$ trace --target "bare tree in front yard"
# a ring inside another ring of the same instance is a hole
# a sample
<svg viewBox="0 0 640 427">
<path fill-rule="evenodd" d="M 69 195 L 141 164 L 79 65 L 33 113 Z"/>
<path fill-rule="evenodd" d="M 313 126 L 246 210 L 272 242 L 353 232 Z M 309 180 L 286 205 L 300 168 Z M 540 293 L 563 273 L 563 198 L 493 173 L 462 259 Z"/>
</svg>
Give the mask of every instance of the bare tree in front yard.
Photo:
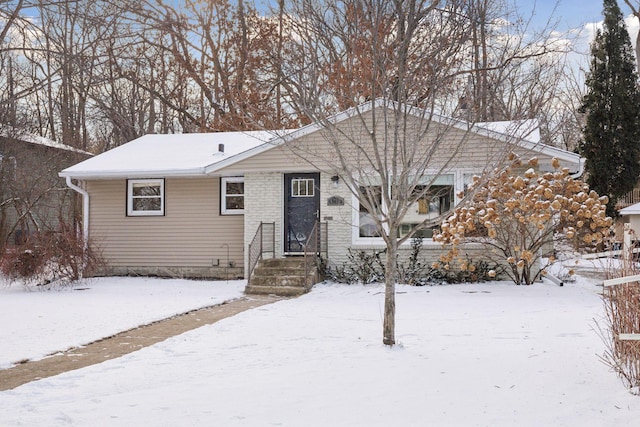
<svg viewBox="0 0 640 427">
<path fill-rule="evenodd" d="M 293 111 L 299 111 L 321 127 L 320 131 L 327 144 L 321 151 L 290 143 L 291 150 L 322 171 L 339 176 L 357 201 L 358 206 L 353 207 L 375 225 L 374 235 L 382 239 L 386 248 L 383 341 L 385 345 L 395 345 L 395 290 L 396 262 L 399 246 L 420 231 L 436 226 L 453 205 L 453 187 L 444 182 L 456 165 L 457 159 L 469 149 L 471 123 L 449 119 L 464 104 L 460 102 L 468 75 L 473 72 L 473 63 L 469 61 L 472 21 L 468 1 L 388 0 L 349 0 L 336 3 L 322 0 L 303 0 L 290 6 L 286 28 L 290 33 L 285 50 L 292 56 L 281 64 L 282 83 Z M 421 203 L 431 205 L 441 201 L 437 217 L 431 216 L 417 224 L 410 224 L 409 233 L 398 233 L 409 211 Z M 507 153 L 507 141 L 502 141 L 487 149 L 481 162 L 491 167 L 502 163 Z M 346 108 L 351 108 L 341 120 L 327 117 Z M 524 51 L 518 49 L 507 54 L 522 56 Z M 497 63 L 508 63 L 510 58 L 500 57 Z M 538 54 L 528 46 L 529 55 Z"/>
</svg>

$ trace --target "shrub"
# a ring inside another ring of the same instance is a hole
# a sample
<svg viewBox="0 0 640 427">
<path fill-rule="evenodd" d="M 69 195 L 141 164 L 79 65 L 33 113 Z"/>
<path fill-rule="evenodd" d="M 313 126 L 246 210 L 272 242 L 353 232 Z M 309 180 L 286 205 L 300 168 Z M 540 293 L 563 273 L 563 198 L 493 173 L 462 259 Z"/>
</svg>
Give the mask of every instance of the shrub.
<svg viewBox="0 0 640 427">
<path fill-rule="evenodd" d="M 89 245 L 86 249 L 84 242 L 72 229 L 63 227 L 62 231 L 54 233 L 47 233 L 33 234 L 21 245 L 6 251 L 0 264 L 3 274 L 11 281 L 22 281 L 27 288 L 45 286 L 64 285 L 81 279 L 83 275 L 90 274 L 103 266 L 103 262 L 99 253 Z"/>
<path fill-rule="evenodd" d="M 416 237 L 411 240 L 411 252 L 407 264 L 396 262 L 397 282 L 410 285 L 420 285 L 425 283 L 425 277 L 428 277 L 430 271 L 430 267 L 421 261 L 420 257 L 423 241 L 423 237 Z"/>
<path fill-rule="evenodd" d="M 467 256 L 466 262 L 461 265 L 451 265 L 439 263 L 428 265 L 421 261 L 422 238 L 414 238 L 411 243 L 412 249 L 406 264 L 397 261 L 396 268 L 397 273 L 396 282 L 405 284 L 420 286 L 424 285 L 480 282 L 493 280 L 503 272 L 503 267 L 496 265 L 491 265 L 486 261 L 475 262 Z M 342 265 L 328 270 L 328 277 L 336 282 L 349 284 L 382 282 L 384 278 L 384 268 L 382 260 L 383 251 L 374 252 L 356 251 L 348 249 L 348 261 Z"/>
<path fill-rule="evenodd" d="M 365 284 L 370 283 L 379 282 L 384 280 L 384 267 L 381 258 L 383 252 L 375 251 L 371 253 L 364 251 L 352 251 L 349 247 L 347 256 L 348 260 L 341 266 L 328 269 L 328 276 L 333 280 L 337 282 L 350 284 L 357 283 L 361 283 Z"/>
<path fill-rule="evenodd" d="M 470 257 L 466 256 L 464 262 L 459 264 L 451 264 L 437 262 L 432 265 L 428 280 L 429 283 L 467 283 L 493 281 L 500 277 L 504 272 L 504 267 L 499 265 L 491 265 L 486 261 L 482 260 L 475 263 Z"/>
<path fill-rule="evenodd" d="M 459 256 L 459 246 L 465 243 L 479 243 L 486 248 L 486 255 L 490 261 L 507 266 L 505 273 L 516 284 L 531 284 L 541 275 L 545 274 L 545 265 L 538 268 L 536 264 L 543 249 L 554 244 L 554 232 L 559 231 L 561 235 L 587 246 L 594 246 L 603 242 L 613 221 L 606 215 L 607 196 L 600 197 L 583 182 L 571 177 L 567 168 L 559 169 L 558 159 L 553 159 L 554 172 L 538 173 L 533 169 L 537 164 L 537 158 L 529 161 L 530 168 L 521 175 L 514 175 L 514 169 L 522 166 L 520 160 L 512 157 L 513 163 L 501 171 L 496 170 L 482 186 L 480 177 L 475 177 L 471 190 L 476 192 L 471 202 L 457 207 L 449 218 L 442 223 L 442 230 L 433 240 L 452 245 L 451 250 L 440 259 L 445 263 L 457 261 L 462 264 L 466 261 Z"/>
<path fill-rule="evenodd" d="M 640 333 L 640 285 L 636 282 L 612 286 L 604 288 L 603 297 L 605 312 L 605 331 L 599 326 L 599 332 L 605 343 L 606 351 L 601 357 L 602 361 L 616 372 L 623 381 L 627 387 L 631 388 L 637 395 L 640 390 L 640 341 L 632 340 L 620 340 L 620 333 Z"/>
</svg>

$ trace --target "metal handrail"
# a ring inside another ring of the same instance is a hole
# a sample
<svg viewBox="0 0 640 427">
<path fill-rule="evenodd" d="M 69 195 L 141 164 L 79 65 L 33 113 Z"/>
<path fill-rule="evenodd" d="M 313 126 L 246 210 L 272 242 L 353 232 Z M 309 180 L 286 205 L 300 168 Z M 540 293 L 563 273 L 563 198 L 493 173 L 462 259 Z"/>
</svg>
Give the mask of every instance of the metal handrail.
<svg viewBox="0 0 640 427">
<path fill-rule="evenodd" d="M 328 253 L 327 246 L 327 222 L 317 222 L 316 221 L 304 247 L 305 282 L 308 283 L 309 277 L 312 270 L 315 266 L 316 275 L 318 272 L 317 267 L 319 266 L 323 255 L 326 259 Z"/>
<path fill-rule="evenodd" d="M 271 252 L 275 257 L 275 223 L 267 223 L 261 222 L 248 248 L 248 257 L 249 255 L 248 266 L 247 283 L 250 284 L 252 274 L 258 262 L 263 258 L 263 254 Z M 270 242 L 268 239 L 265 243 L 265 229 L 269 228 L 271 225 L 271 233 L 268 233 L 266 237 L 270 237 Z"/>
</svg>

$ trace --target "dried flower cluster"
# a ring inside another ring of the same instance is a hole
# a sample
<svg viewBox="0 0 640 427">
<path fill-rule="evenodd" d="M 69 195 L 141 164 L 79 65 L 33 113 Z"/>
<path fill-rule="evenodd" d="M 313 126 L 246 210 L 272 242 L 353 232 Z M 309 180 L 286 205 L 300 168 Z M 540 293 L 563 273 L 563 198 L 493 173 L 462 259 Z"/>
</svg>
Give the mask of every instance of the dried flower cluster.
<svg viewBox="0 0 640 427">
<path fill-rule="evenodd" d="M 543 267 L 538 268 L 535 263 L 542 251 L 553 243 L 555 231 L 568 238 L 581 241 L 582 245 L 592 246 L 602 242 L 607 235 L 612 224 L 612 219 L 606 216 L 607 196 L 601 197 L 583 182 L 571 177 L 567 168 L 560 168 L 559 160 L 553 159 L 554 172 L 536 172 L 538 161 L 534 158 L 528 162 L 529 169 L 521 175 L 513 175 L 514 169 L 524 167 L 519 159 L 512 155 L 512 164 L 501 171 L 496 170 L 485 182 L 479 177 L 475 177 L 472 190 L 476 192 L 471 203 L 456 208 L 453 213 L 442 225 L 441 233 L 433 239 L 452 246 L 451 250 L 441 258 L 442 262 L 449 263 L 459 259 L 459 244 L 471 242 L 480 243 L 488 247 L 487 256 L 495 261 L 501 259 L 507 263 L 507 275 L 517 284 L 529 284 L 545 273 Z"/>
</svg>

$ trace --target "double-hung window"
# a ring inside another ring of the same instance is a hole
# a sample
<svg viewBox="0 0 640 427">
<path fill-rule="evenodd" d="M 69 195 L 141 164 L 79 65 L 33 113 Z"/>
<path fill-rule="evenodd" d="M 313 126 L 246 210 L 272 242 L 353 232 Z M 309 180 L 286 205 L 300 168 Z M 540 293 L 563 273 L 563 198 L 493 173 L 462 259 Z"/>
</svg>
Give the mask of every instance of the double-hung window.
<svg viewBox="0 0 640 427">
<path fill-rule="evenodd" d="M 127 216 L 160 216 L 164 215 L 164 179 L 133 179 L 127 181 Z"/>
<path fill-rule="evenodd" d="M 223 177 L 221 180 L 221 213 L 227 215 L 240 214 L 244 214 L 244 177 Z"/>
</svg>

